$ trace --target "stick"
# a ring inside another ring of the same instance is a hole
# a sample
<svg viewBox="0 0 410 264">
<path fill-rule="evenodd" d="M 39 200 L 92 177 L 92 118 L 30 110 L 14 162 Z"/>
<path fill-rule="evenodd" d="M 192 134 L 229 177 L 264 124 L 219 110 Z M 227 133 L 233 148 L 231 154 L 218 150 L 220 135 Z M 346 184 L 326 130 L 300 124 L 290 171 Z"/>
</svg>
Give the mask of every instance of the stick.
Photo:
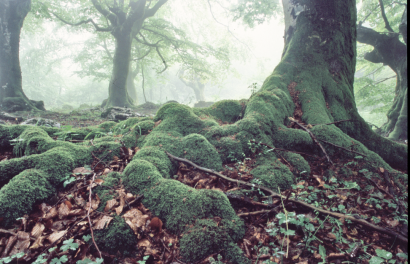
<svg viewBox="0 0 410 264">
<path fill-rule="evenodd" d="M 362 153 L 351 150 L 348 149 L 337 145 L 327 141 L 320 139 L 319 140 L 321 141 L 328 144 L 333 146 L 336 147 L 343 149 L 347 151 L 361 155 L 365 157 L 366 157 L 368 156 Z"/>
<path fill-rule="evenodd" d="M 184 162 L 202 171 L 210 173 L 228 181 L 235 183 L 239 182 L 240 183 L 249 187 L 255 187 L 266 192 L 270 194 L 270 196 L 285 199 L 289 201 L 317 211 L 326 215 L 332 216 L 336 218 L 344 218 L 356 223 L 361 224 L 369 228 L 391 236 L 395 237 L 403 242 L 408 243 L 408 238 L 394 231 L 385 229 L 381 227 L 372 224 L 362 219 L 356 219 L 355 217 L 339 213 L 332 212 L 324 209 L 319 208 L 302 201 L 291 198 L 287 198 L 287 197 L 277 193 L 270 189 L 263 186 L 253 184 L 239 180 L 232 179 L 213 170 L 201 167 L 190 161 L 186 159 L 177 157 L 165 151 L 166 154 L 171 158 L 178 161 Z"/>
<path fill-rule="evenodd" d="M 100 258 L 103 259 L 102 256 L 101 252 L 98 247 L 95 241 L 93 232 L 91 220 L 90 215 L 92 200 L 92 185 L 95 179 L 95 173 L 93 173 L 93 175 L 92 179 L 90 183 L 89 198 L 89 207 L 87 213 L 88 220 L 90 227 L 91 234 L 93 242 L 96 248 L 99 253 Z"/>
<path fill-rule="evenodd" d="M 9 235 L 17 236 L 17 233 L 16 233 L 3 229 L 0 228 L 0 233 L 11 234 Z M 37 239 L 33 237 L 30 237 L 29 236 L 30 240 L 34 241 Z"/>
<path fill-rule="evenodd" d="M 311 131 L 307 128 L 302 125 L 293 118 L 291 117 L 289 117 L 289 121 L 290 119 L 293 123 L 294 122 L 307 132 L 308 132 L 312 139 L 321 149 L 325 155 L 329 163 L 330 162 L 332 165 L 333 163 L 330 159 L 326 151 L 322 145 L 319 142 Z"/>
</svg>

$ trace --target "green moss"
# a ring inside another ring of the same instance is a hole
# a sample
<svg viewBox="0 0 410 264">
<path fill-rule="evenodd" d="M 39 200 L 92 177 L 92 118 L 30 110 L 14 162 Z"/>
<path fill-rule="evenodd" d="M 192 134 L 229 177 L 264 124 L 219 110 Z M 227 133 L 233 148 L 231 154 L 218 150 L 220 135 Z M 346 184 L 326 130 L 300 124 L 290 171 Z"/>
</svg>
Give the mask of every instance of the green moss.
<svg viewBox="0 0 410 264">
<path fill-rule="evenodd" d="M 153 131 L 149 135 L 148 134 L 144 140 L 143 147 L 154 146 L 160 146 L 160 147 L 174 155 L 178 156 L 182 155 L 182 150 L 181 146 L 182 146 L 181 140 L 182 136 L 180 133 L 172 131 L 167 132 L 157 131 Z"/>
<path fill-rule="evenodd" d="M 297 171 L 292 171 L 297 175 L 298 175 L 302 172 L 306 172 L 303 174 L 307 175 L 310 175 L 311 170 L 310 169 L 309 163 L 299 154 L 294 153 L 290 152 L 280 151 L 279 154 Z"/>
<path fill-rule="evenodd" d="M 259 179 L 262 181 L 262 185 L 272 190 L 277 191 L 278 187 L 282 190 L 289 189 L 294 182 L 294 176 L 285 165 L 279 163 L 275 165 L 260 165 L 255 168 L 251 172 L 255 179 Z"/>
<path fill-rule="evenodd" d="M 183 235 L 180 241 L 181 254 L 186 262 L 196 262 L 216 252 L 220 253 L 224 258 L 234 263 L 243 264 L 252 262 L 243 255 L 243 253 L 238 246 L 237 246 L 229 235 L 228 230 L 223 225 L 219 226 L 211 219 L 206 219 L 202 220 L 198 220 L 193 227 L 188 229 Z"/>
<path fill-rule="evenodd" d="M 95 240 L 98 245 L 100 250 L 107 252 L 112 255 L 116 255 L 119 251 L 125 256 L 130 255 L 132 251 L 136 249 L 136 237 L 130 227 L 125 223 L 124 219 L 116 215 L 114 218 L 106 228 L 101 230 L 95 230 L 94 232 Z"/>
<path fill-rule="evenodd" d="M 233 123 L 237 121 L 243 117 L 245 107 L 245 103 L 235 100 L 223 100 L 217 102 L 211 106 L 206 108 L 193 108 L 194 113 L 200 116 L 211 116 L 220 122 L 225 123 Z"/>
<path fill-rule="evenodd" d="M 9 181 L 10 182 L 0 189 L 0 215 L 5 218 L 0 224 L 3 226 L 10 226 L 15 220 L 17 218 L 29 213 L 33 208 L 34 204 L 42 201 L 50 196 L 56 191 L 47 179 L 49 176 L 45 172 L 38 170 L 25 170 Z"/>
<path fill-rule="evenodd" d="M 103 131 L 108 132 L 112 130 L 115 125 L 116 127 L 117 123 L 114 121 L 107 121 L 103 123 L 102 122 L 99 126 L 98 124 L 98 128 L 102 129 Z"/>
<path fill-rule="evenodd" d="M 159 172 L 164 178 L 168 178 L 175 174 L 177 169 L 177 165 L 178 165 L 175 161 L 171 161 L 167 154 L 166 156 L 165 151 L 158 147 L 145 147 L 137 152 L 134 156 L 133 159 L 138 159 L 145 160 L 151 163 L 157 168 Z"/>
<path fill-rule="evenodd" d="M 133 159 L 128 165 L 125 169 L 123 173 L 123 180 L 124 186 L 126 186 L 132 193 L 137 194 L 142 193 L 146 190 L 150 188 L 154 184 L 162 179 L 163 179 L 161 175 L 153 164 L 147 161 L 138 159 Z"/>
<path fill-rule="evenodd" d="M 222 170 L 222 162 L 220 157 L 214 146 L 210 144 L 208 140 L 204 136 L 197 134 L 191 134 L 183 138 L 182 143 L 182 148 L 184 155 L 184 157 L 200 166 L 219 171 Z"/>
<path fill-rule="evenodd" d="M 213 142 L 211 142 L 215 147 L 220 156 L 222 163 L 224 163 L 242 161 L 245 157 L 244 150 L 243 152 L 241 141 L 237 140 L 232 137 L 223 137 L 219 140 L 217 140 Z"/>
</svg>

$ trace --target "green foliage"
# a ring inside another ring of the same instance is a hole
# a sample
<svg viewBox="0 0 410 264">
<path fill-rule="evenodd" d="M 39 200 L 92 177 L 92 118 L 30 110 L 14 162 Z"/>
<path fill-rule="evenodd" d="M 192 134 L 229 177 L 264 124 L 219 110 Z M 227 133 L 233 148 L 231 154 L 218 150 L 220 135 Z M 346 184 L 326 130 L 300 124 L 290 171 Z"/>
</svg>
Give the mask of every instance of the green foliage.
<svg viewBox="0 0 410 264">
<path fill-rule="evenodd" d="M 233 19 L 235 20 L 242 19 L 244 23 L 253 28 L 257 24 L 261 24 L 268 20 L 274 16 L 278 16 L 281 12 L 282 8 L 280 2 L 277 0 L 271 1 L 273 0 L 262 0 L 264 1 L 255 0 L 247 1 L 243 0 L 237 2 L 240 2 L 234 6 L 231 11 L 234 15 Z"/>
</svg>

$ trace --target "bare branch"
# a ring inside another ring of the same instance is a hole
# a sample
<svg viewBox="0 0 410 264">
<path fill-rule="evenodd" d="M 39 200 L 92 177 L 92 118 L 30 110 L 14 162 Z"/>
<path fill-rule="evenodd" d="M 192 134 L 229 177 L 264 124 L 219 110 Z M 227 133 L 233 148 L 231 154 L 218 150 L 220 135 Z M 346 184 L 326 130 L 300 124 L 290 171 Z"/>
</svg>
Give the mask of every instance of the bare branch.
<svg viewBox="0 0 410 264">
<path fill-rule="evenodd" d="M 52 12 L 51 12 L 54 16 L 64 23 L 73 26 L 78 26 L 83 24 L 92 23 L 96 30 L 96 31 L 103 32 L 110 32 L 112 29 L 112 27 L 103 28 L 97 25 L 93 20 L 93 19 L 82 20 L 82 21 L 75 23 L 69 22 L 64 19 L 58 15 Z"/>
<path fill-rule="evenodd" d="M 147 10 L 146 11 L 143 18 L 144 20 L 149 17 L 152 17 L 158 10 L 161 6 L 165 4 L 168 0 L 159 0 L 153 7 Z M 150 2 L 151 4 L 151 1 Z"/>
<path fill-rule="evenodd" d="M 383 19 L 385 23 L 385 28 L 390 32 L 394 32 L 394 31 L 391 27 L 385 13 L 384 5 L 382 0 L 379 0 L 380 8 L 381 8 L 381 12 Z"/>
<path fill-rule="evenodd" d="M 99 0 L 91 0 L 94 6 L 97 10 L 99 12 L 110 21 L 113 26 L 114 24 L 114 26 L 118 24 L 117 22 L 117 18 L 114 14 L 109 12 L 108 10 L 104 9 L 98 1 Z"/>
<path fill-rule="evenodd" d="M 147 52 L 147 53 L 141 56 L 134 59 L 133 60 L 133 61 L 137 61 L 143 59 L 144 58 L 151 52 L 152 48 L 150 48 Z"/>
<path fill-rule="evenodd" d="M 156 49 L 157 53 L 160 57 L 165 66 L 165 68 L 160 72 L 156 72 L 159 74 L 165 71 L 168 67 L 168 66 L 165 60 L 161 54 L 159 50 L 159 48 L 157 45 Z"/>
</svg>

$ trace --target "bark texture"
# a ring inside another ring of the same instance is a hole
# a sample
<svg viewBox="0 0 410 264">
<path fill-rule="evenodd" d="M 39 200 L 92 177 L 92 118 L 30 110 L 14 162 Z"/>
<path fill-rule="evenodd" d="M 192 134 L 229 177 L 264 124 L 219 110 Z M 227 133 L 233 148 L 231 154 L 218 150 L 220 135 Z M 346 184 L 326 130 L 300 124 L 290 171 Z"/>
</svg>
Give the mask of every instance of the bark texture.
<svg viewBox="0 0 410 264">
<path fill-rule="evenodd" d="M 408 132 L 407 134 L 408 124 L 407 107 L 408 101 L 407 90 L 408 86 L 407 67 L 407 7 L 403 14 L 402 21 L 400 25 L 399 30 L 403 37 L 405 44 L 400 41 L 399 34 L 392 32 L 387 34 L 379 33 L 370 28 L 363 27 L 359 23 L 357 30 L 358 30 L 357 39 L 360 42 L 370 45 L 374 47 L 373 51 L 365 54 L 364 58 L 373 63 L 382 63 L 388 66 L 396 73 L 397 77 L 394 102 L 387 114 L 388 120 L 381 128 L 379 133 L 393 140 L 403 140 L 408 138 Z M 390 26 L 386 27 L 391 29 Z"/>
<path fill-rule="evenodd" d="M 43 101 L 38 101 L 29 100 L 22 90 L 22 77 L 19 59 L 19 53 L 20 35 L 24 20 L 31 8 L 31 0 L 14 1 L 4 0 L 0 0 L 0 107 L 6 111 L 19 111 L 35 109 L 38 110 L 45 110 Z"/>
</svg>

